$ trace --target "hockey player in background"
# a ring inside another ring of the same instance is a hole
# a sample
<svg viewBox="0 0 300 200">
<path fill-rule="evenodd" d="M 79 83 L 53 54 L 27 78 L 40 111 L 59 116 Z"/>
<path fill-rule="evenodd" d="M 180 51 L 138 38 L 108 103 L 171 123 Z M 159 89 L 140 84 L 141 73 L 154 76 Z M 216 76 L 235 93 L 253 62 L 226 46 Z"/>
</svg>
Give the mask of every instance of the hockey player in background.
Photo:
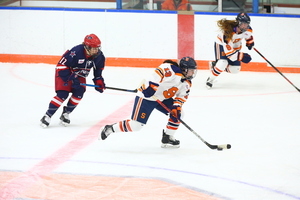
<svg viewBox="0 0 300 200">
<path fill-rule="evenodd" d="M 105 58 L 101 49 L 101 42 L 99 38 L 94 34 L 89 34 L 84 38 L 84 42 L 80 44 L 65 52 L 59 61 L 56 67 L 55 78 L 55 88 L 56 96 L 54 96 L 50 102 L 48 109 L 45 114 L 40 121 L 41 121 L 41 126 L 45 128 L 49 126 L 51 118 L 58 109 L 63 103 L 64 101 L 68 99 L 67 104 L 67 105 L 63 107 L 63 111 L 60 117 L 61 124 L 66 126 L 66 125 L 70 124 L 70 120 L 69 115 L 76 107 L 80 102 L 87 88 L 80 83 L 86 83 L 86 78 L 89 74 L 92 68 L 94 77 L 93 80 L 95 84 L 99 86 L 94 88 L 101 93 L 104 91 L 105 87 L 104 78 L 103 80 L 102 74 L 105 64 Z M 68 100 L 70 92 L 72 94 Z"/>
<path fill-rule="evenodd" d="M 254 45 L 254 40 L 252 34 L 252 29 L 250 26 L 250 18 L 247 13 L 239 13 L 236 18 L 236 20 L 232 20 L 222 19 L 217 22 L 217 24 L 221 31 L 218 35 L 216 40 L 214 44 L 215 56 L 215 61 L 210 63 L 210 68 L 211 74 L 208 78 L 205 86 L 209 89 L 212 87 L 215 80 L 223 71 L 230 73 L 238 73 L 241 68 L 241 62 L 245 63 L 249 63 L 251 60 L 251 56 L 247 53 L 240 52 L 242 45 L 242 39 L 246 39 L 246 46 L 250 51 Z"/>
<path fill-rule="evenodd" d="M 178 129 L 180 122 L 182 106 L 186 101 L 188 97 L 192 83 L 191 80 L 196 76 L 197 70 L 197 66 L 195 60 L 190 57 L 184 57 L 178 63 L 171 60 L 166 60 L 158 67 L 154 71 L 149 80 L 145 80 L 141 87 L 138 90 L 137 95 L 135 98 L 131 119 L 126 119 L 111 125 L 106 125 L 100 129 L 99 139 L 105 140 L 111 133 L 120 132 L 128 132 L 139 131 L 147 122 L 153 110 L 156 109 L 169 116 L 166 127 L 162 132 L 162 147 L 180 147 L 180 141 L 174 138 L 175 131 Z M 156 100 L 156 99 L 161 100 L 171 111 L 170 115 Z"/>
</svg>

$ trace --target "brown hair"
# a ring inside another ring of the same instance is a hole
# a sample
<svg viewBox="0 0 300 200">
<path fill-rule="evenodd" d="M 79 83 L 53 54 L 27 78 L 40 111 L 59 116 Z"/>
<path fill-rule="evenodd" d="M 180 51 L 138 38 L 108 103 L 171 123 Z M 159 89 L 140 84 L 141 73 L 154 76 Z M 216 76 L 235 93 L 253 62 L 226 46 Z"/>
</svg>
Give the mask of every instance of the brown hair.
<svg viewBox="0 0 300 200">
<path fill-rule="evenodd" d="M 164 63 L 169 63 L 178 67 L 179 67 L 178 63 L 172 60 L 168 59 L 163 62 Z"/>
<path fill-rule="evenodd" d="M 223 32 L 227 41 L 227 42 L 232 39 L 233 33 L 233 28 L 237 26 L 238 24 L 239 23 L 235 20 L 220 19 L 222 20 L 218 20 L 217 23 L 218 26 Z"/>
</svg>

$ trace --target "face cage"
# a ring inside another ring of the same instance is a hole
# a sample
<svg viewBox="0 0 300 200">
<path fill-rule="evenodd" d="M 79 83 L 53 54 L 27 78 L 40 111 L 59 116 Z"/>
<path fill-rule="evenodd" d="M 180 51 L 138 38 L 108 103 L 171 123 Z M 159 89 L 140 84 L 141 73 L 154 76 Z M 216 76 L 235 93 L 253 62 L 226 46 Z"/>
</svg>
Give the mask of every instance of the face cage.
<svg viewBox="0 0 300 200">
<path fill-rule="evenodd" d="M 196 77 L 197 73 L 197 69 L 186 69 L 184 72 L 184 75 L 187 80 L 190 80 Z M 190 70 L 191 72 L 193 70 L 193 74 L 188 76 Z"/>
<path fill-rule="evenodd" d="M 91 49 L 93 48 L 97 48 L 97 47 L 92 47 L 85 45 L 84 46 L 89 55 L 91 55 Z M 101 51 L 101 47 L 102 46 L 98 47 L 98 51 L 96 52 L 98 53 L 92 56 L 97 56 Z"/>
<path fill-rule="evenodd" d="M 244 32 L 248 29 L 250 24 L 245 22 L 240 22 L 239 20 L 238 28 L 243 32 Z M 241 24 L 242 25 L 245 24 L 248 26 L 245 28 L 241 28 Z"/>
</svg>

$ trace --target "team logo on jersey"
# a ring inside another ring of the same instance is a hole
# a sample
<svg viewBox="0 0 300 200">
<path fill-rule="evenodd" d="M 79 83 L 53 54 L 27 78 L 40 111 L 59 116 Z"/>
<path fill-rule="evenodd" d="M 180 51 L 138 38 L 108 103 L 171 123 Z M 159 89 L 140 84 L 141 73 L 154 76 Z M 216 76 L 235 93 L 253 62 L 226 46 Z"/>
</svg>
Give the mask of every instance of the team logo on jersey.
<svg viewBox="0 0 300 200">
<path fill-rule="evenodd" d="M 226 45 L 227 50 L 231 50 L 232 49 L 230 45 Z"/>
<path fill-rule="evenodd" d="M 75 51 L 71 51 L 70 54 L 70 55 L 73 59 L 74 55 L 75 57 L 76 55 Z"/>
<path fill-rule="evenodd" d="M 78 62 L 78 64 L 83 64 L 85 60 L 86 59 L 79 59 Z"/>
<path fill-rule="evenodd" d="M 236 43 L 240 41 L 241 39 L 242 38 L 238 38 L 234 40 L 233 43 Z"/>
<path fill-rule="evenodd" d="M 172 73 L 169 68 L 164 68 L 165 72 L 165 76 L 168 77 L 169 77 L 173 74 Z"/>
</svg>

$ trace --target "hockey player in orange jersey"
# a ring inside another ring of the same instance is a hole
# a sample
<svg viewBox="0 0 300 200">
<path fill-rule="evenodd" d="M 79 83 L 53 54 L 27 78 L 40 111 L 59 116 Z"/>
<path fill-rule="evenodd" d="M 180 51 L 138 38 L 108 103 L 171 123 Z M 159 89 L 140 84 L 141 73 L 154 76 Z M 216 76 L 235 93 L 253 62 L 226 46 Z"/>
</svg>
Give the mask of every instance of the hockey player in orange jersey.
<svg viewBox="0 0 300 200">
<path fill-rule="evenodd" d="M 191 79 L 195 78 L 197 71 L 197 66 L 195 60 L 190 57 L 184 57 L 178 63 L 171 60 L 166 60 L 154 70 L 149 79 L 145 80 L 141 87 L 138 88 L 138 92 L 135 98 L 134 105 L 132 112 L 131 118 L 120 121 L 110 125 L 106 125 L 100 129 L 99 135 L 99 139 L 105 140 L 110 134 L 117 132 L 132 132 L 141 130 L 148 120 L 153 110 L 157 109 L 159 111 L 169 116 L 166 127 L 162 132 L 162 143 L 161 147 L 173 147 L 178 148 L 180 144 L 179 140 L 174 139 L 174 135 L 180 124 L 181 112 L 182 106 L 186 101 L 189 95 L 190 89 L 192 85 Z M 161 101 L 169 110 L 168 111 L 157 102 L 157 99 Z M 169 114 L 170 110 L 171 114 Z"/>
<path fill-rule="evenodd" d="M 165 0 L 162 4 L 162 10 L 192 10 L 192 6 L 188 3 L 188 0 Z"/>
<path fill-rule="evenodd" d="M 249 63 L 251 60 L 251 56 L 247 53 L 241 52 L 243 39 L 245 40 L 247 48 L 251 50 L 254 45 L 254 40 L 252 34 L 252 29 L 250 26 L 250 18 L 247 13 L 241 13 L 237 14 L 236 20 L 232 20 L 222 19 L 217 22 L 217 24 L 221 30 L 216 39 L 214 44 L 215 56 L 215 61 L 210 63 L 210 67 L 211 75 L 207 78 L 206 86 L 209 90 L 213 85 L 216 78 L 223 72 L 234 73 L 238 73 L 241 68 L 241 62 L 245 63 Z"/>
</svg>

